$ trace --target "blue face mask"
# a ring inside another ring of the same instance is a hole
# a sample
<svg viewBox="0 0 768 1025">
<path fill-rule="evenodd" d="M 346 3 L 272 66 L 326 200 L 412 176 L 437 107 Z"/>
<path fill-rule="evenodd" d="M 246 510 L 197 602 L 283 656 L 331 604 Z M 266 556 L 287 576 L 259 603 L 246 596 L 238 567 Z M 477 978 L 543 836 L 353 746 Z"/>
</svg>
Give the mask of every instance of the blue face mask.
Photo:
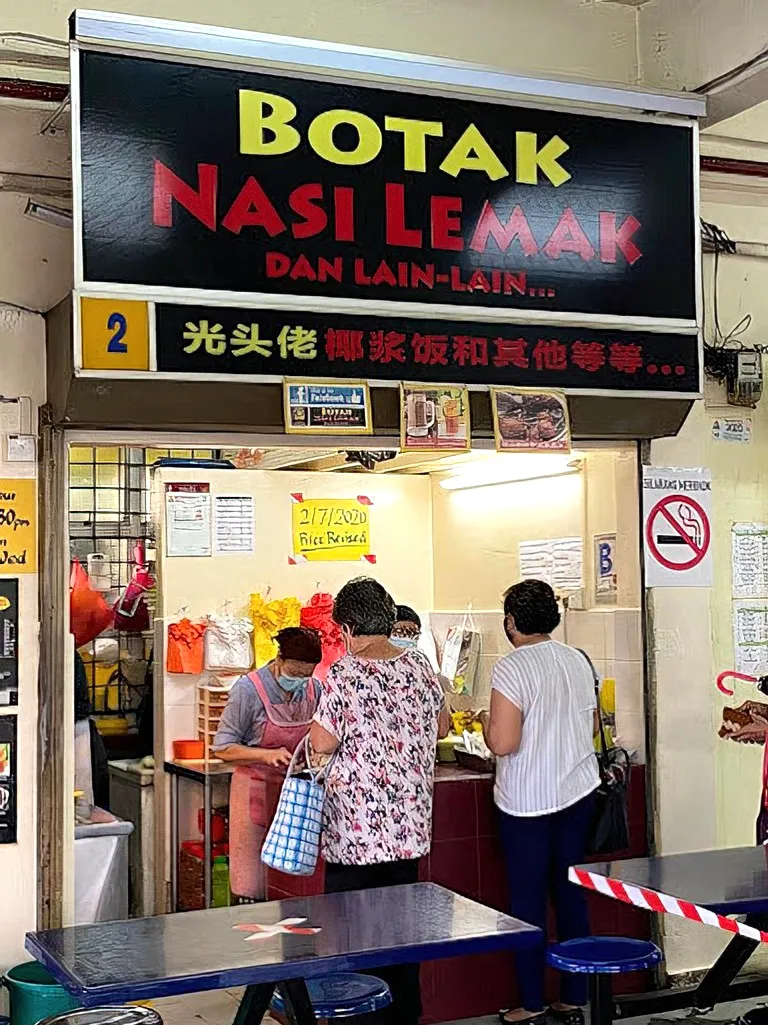
<svg viewBox="0 0 768 1025">
<path fill-rule="evenodd" d="M 392 644 L 400 648 L 407 649 L 417 647 L 417 639 L 410 637 L 391 636 L 390 640 Z"/>
<path fill-rule="evenodd" d="M 294 693 L 304 688 L 308 681 L 308 677 L 294 677 L 283 674 L 278 677 L 278 684 L 282 690 L 288 693 Z"/>
</svg>

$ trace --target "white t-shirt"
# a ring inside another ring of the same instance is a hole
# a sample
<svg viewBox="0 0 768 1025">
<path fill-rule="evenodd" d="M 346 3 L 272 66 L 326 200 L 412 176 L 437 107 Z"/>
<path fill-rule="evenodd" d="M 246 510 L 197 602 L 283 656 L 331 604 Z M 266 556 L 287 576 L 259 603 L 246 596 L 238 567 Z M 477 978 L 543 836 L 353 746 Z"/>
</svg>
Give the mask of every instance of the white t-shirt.
<svg viewBox="0 0 768 1025">
<path fill-rule="evenodd" d="M 523 717 L 522 737 L 519 752 L 498 758 L 494 796 L 496 805 L 507 814 L 519 816 L 539 816 L 559 811 L 576 803 L 595 789 L 600 780 L 593 742 L 593 715 L 596 705 L 593 676 L 586 659 L 575 649 L 555 641 L 546 641 L 517 649 L 496 664 L 491 686 L 521 710 Z"/>
</svg>

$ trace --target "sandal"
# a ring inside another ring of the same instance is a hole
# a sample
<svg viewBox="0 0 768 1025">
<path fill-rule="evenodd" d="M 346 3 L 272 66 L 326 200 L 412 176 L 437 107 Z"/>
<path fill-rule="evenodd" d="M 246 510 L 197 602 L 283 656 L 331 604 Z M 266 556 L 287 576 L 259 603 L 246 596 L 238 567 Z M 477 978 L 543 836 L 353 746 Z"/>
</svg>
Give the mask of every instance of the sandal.
<svg viewBox="0 0 768 1025">
<path fill-rule="evenodd" d="M 585 1025 L 585 1019 L 584 1012 L 581 1007 L 570 1008 L 566 1010 L 550 1007 L 547 1012 L 549 1017 L 560 1025 Z"/>
<path fill-rule="evenodd" d="M 513 1020 L 507 1018 L 506 1016 L 513 1008 L 507 1008 L 501 1010 L 498 1015 L 499 1022 L 503 1025 L 546 1025 L 547 1021 L 547 1012 L 541 1012 L 524 1018 Z"/>
</svg>

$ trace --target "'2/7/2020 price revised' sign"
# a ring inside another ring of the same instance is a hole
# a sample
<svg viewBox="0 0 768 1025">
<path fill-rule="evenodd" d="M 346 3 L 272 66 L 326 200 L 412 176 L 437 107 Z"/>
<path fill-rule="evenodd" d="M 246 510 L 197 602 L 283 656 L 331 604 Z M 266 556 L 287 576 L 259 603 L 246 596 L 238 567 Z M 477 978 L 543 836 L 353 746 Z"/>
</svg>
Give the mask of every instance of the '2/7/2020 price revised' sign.
<svg viewBox="0 0 768 1025">
<path fill-rule="evenodd" d="M 36 510 L 36 483 L 34 479 L 0 479 L 0 575 L 9 574 L 14 576 L 25 573 L 35 573 L 37 569 Z"/>
<path fill-rule="evenodd" d="M 376 563 L 376 556 L 370 553 L 370 514 L 371 500 L 364 496 L 351 499 L 343 498 L 307 499 L 300 492 L 291 495 L 292 511 L 293 556 L 288 559 L 291 564 L 322 561 L 364 561 L 370 563 Z"/>
</svg>

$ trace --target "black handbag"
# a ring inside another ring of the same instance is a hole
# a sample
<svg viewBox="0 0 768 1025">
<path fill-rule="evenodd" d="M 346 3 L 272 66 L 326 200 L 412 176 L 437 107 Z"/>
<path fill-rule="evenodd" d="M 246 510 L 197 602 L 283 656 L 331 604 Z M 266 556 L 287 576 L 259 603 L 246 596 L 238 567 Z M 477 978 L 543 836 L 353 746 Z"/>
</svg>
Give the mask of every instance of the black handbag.
<svg viewBox="0 0 768 1025">
<path fill-rule="evenodd" d="M 614 854 L 628 850 L 630 844 L 627 805 L 627 796 L 630 774 L 630 759 L 626 750 L 616 747 L 608 748 L 600 700 L 600 682 L 592 661 L 585 652 L 578 649 L 590 665 L 595 687 L 599 728 L 599 749 L 596 754 L 600 777 L 600 783 L 595 793 L 595 809 L 588 840 L 588 853 L 594 855 Z"/>
</svg>

